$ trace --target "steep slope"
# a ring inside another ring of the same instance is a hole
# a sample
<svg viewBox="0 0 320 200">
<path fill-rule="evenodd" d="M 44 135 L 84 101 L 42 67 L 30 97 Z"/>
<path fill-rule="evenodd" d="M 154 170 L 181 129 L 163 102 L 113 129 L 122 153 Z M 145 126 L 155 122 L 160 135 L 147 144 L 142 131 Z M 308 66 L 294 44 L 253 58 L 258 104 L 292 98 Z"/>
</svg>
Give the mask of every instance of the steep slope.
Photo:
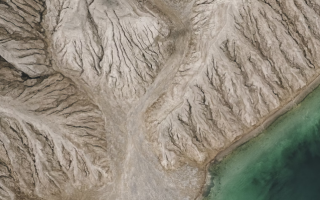
<svg viewBox="0 0 320 200">
<path fill-rule="evenodd" d="M 192 47 L 185 63 L 181 65 L 171 85 L 149 109 L 145 118 L 148 125 L 150 138 L 158 147 L 158 154 L 163 166 L 167 168 L 174 168 L 186 162 L 194 162 L 200 164 L 208 162 L 220 151 L 264 121 L 269 116 L 284 105 L 319 75 L 319 43 L 319 12 L 314 1 L 265 1 L 246 0 L 242 1 L 197 1 L 194 6 Z"/>
<path fill-rule="evenodd" d="M 72 82 L 58 74 L 44 78 L 34 79 L 25 78 L 18 72 L 1 62 L 0 77 L 0 138 L 0 168 L 1 174 L 0 183 L 1 187 L 0 194 L 1 199 L 32 199 L 41 198 L 58 199 L 65 198 L 69 195 L 74 195 L 83 187 L 98 187 L 104 184 L 108 178 L 108 158 L 106 149 L 105 128 L 101 111 L 95 106 L 80 92 L 76 89 Z"/>
<path fill-rule="evenodd" d="M 122 101 L 129 101 L 129 103 L 144 94 L 146 89 L 153 81 L 158 72 L 161 70 L 163 64 L 171 53 L 174 41 L 168 38 L 170 31 L 169 24 L 166 24 L 163 19 L 154 17 L 148 10 L 139 8 L 137 5 L 128 1 L 119 2 L 93 1 L 89 3 L 85 0 L 69 1 L 71 0 L 55 1 L 47 0 L 48 9 L 46 17 L 48 26 L 48 37 L 52 39 L 52 52 L 56 65 L 57 70 L 69 75 L 73 79 L 79 79 L 92 87 L 100 87 L 105 90 L 111 91 L 114 96 Z"/>
<path fill-rule="evenodd" d="M 32 0 L 0 0 L 0 56 L 1 56 L 20 70 L 32 77 L 38 77 L 38 76 L 50 74 L 52 71 L 49 66 L 48 56 L 46 53 L 46 45 L 45 41 L 44 30 L 41 25 L 42 19 L 42 14 L 45 9 L 44 1 Z"/>
</svg>

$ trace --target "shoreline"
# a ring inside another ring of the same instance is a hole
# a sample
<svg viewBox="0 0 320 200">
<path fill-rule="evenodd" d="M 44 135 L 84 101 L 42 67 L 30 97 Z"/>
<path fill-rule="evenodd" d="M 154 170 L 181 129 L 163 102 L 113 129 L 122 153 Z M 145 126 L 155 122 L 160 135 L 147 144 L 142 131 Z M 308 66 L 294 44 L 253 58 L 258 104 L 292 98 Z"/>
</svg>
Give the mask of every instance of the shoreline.
<svg viewBox="0 0 320 200">
<path fill-rule="evenodd" d="M 208 184 L 209 179 L 211 178 L 209 174 L 208 175 L 210 166 L 216 162 L 219 162 L 227 156 L 231 154 L 235 149 L 246 143 L 259 135 L 274 122 L 280 117 L 292 109 L 300 103 L 311 93 L 318 87 L 320 86 L 320 75 L 318 75 L 312 82 L 297 92 L 297 94 L 284 103 L 284 106 L 279 106 L 279 108 L 267 115 L 262 122 L 253 127 L 245 134 L 237 140 L 232 143 L 225 149 L 217 153 L 215 157 L 205 165 L 205 178 L 198 196 L 194 199 L 198 200 L 202 199 L 202 195 Z"/>
</svg>

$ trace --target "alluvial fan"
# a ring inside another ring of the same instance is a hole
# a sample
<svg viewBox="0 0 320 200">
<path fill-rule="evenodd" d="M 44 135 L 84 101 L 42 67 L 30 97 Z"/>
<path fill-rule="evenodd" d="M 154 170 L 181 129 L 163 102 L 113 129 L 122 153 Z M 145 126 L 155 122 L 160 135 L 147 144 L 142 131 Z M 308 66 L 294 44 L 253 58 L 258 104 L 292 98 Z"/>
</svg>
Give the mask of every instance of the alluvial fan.
<svg viewBox="0 0 320 200">
<path fill-rule="evenodd" d="M 320 3 L 316 0 L 68 0 L 0 0 L 0 194 L 0 199 L 143 199 L 196 199 L 201 193 L 206 177 L 206 165 L 221 152 L 253 131 L 274 119 L 275 114 L 297 101 L 297 97 L 311 92 L 311 85 L 319 84 L 320 62 Z"/>
</svg>

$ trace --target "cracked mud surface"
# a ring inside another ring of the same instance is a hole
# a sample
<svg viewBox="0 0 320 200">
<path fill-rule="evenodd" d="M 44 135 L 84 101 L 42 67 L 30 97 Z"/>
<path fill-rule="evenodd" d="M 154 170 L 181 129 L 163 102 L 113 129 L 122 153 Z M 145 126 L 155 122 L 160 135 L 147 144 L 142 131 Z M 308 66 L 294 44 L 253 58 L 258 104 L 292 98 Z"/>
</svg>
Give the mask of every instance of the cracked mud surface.
<svg viewBox="0 0 320 200">
<path fill-rule="evenodd" d="M 76 200 L 83 199 L 160 199 L 198 199 L 206 174 L 206 165 L 221 152 L 272 117 L 278 111 L 289 104 L 295 97 L 305 92 L 320 74 L 320 2 L 312 0 L 122 0 L 0 0 L 0 199 L 72 199 Z"/>
</svg>

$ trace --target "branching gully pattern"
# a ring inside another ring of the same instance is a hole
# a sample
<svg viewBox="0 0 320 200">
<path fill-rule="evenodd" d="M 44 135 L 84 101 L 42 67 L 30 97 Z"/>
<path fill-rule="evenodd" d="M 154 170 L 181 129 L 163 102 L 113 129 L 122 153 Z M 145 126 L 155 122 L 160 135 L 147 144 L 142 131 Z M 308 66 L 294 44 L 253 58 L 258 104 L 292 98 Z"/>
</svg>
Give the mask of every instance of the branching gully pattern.
<svg viewBox="0 0 320 200">
<path fill-rule="evenodd" d="M 262 126 L 268 120 L 273 120 L 274 114 L 296 99 L 302 93 L 310 92 L 310 84 L 318 81 L 320 73 L 320 2 L 316 0 L 0 0 L 0 199 L 11 200 L 34 199 L 59 200 L 63 199 L 78 200 L 100 199 L 117 200 L 176 200 L 201 198 L 206 177 L 208 164 L 221 152 L 250 132 Z"/>
</svg>

